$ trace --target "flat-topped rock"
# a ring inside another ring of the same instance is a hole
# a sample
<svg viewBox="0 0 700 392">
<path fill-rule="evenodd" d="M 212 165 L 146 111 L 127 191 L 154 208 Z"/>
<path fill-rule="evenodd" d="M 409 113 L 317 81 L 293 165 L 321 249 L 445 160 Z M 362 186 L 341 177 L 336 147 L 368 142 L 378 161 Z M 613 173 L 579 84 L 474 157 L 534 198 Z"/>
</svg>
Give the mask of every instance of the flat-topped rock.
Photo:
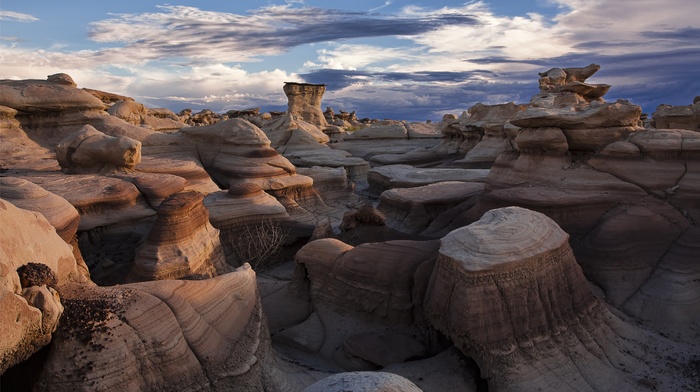
<svg viewBox="0 0 700 392">
<path fill-rule="evenodd" d="M 370 169 L 368 176 L 368 180 L 371 189 L 378 193 L 394 188 L 407 188 L 421 186 L 441 182 L 449 181 L 472 182 L 483 182 L 490 171 L 487 169 L 467 169 L 445 168 L 418 168 L 407 165 L 388 165 Z"/>
<path fill-rule="evenodd" d="M 62 197 L 77 209 L 81 216 L 79 227 L 80 231 L 89 230 L 93 228 L 142 218 L 155 215 L 155 211 L 147 204 L 136 187 L 130 182 L 116 178 L 96 175 L 74 175 L 68 176 L 56 174 L 48 176 L 34 176 L 27 178 L 45 189 Z"/>
<path fill-rule="evenodd" d="M 385 214 L 387 226 L 394 228 L 400 231 L 415 234 L 419 233 L 426 229 L 434 219 L 444 212 L 478 195 L 484 188 L 484 183 L 447 181 L 411 188 L 396 188 L 382 192 L 377 209 Z"/>
<path fill-rule="evenodd" d="M 526 110 L 515 115 L 511 121 L 512 124 L 523 128 L 556 127 L 566 129 L 619 127 L 638 126 L 640 121 L 641 107 L 625 101 L 620 100 L 614 103 L 603 103 L 577 107 L 569 106 L 562 107 L 554 106 L 545 106 L 535 107 L 531 106 Z"/>
<path fill-rule="evenodd" d="M 379 392 L 421 392 L 422 390 L 409 380 L 401 376 L 395 374 L 384 372 L 347 372 L 333 375 L 320 380 L 303 390 L 303 392 L 362 392 L 366 391 Z"/>
<path fill-rule="evenodd" d="M 48 80 L 0 80 L 0 105 L 7 106 L 24 113 L 75 111 L 94 109 L 104 110 L 105 106 L 102 101 L 88 92 L 82 90 L 69 83 L 64 83 L 64 79 L 54 79 Z"/>
</svg>

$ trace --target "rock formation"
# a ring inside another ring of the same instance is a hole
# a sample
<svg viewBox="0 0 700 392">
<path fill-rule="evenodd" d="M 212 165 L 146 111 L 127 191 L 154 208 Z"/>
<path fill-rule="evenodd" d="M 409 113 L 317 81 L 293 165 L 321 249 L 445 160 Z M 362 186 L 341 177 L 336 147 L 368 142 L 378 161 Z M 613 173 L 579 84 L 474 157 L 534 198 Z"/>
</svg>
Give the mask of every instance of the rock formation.
<svg viewBox="0 0 700 392">
<path fill-rule="evenodd" d="M 141 157 L 141 142 L 124 136 L 112 137 L 98 131 L 90 125 L 86 125 L 79 131 L 61 140 L 56 148 L 57 159 L 65 173 L 84 173 L 108 171 L 118 168 L 126 168 L 130 169 L 140 163 Z"/>
<path fill-rule="evenodd" d="M 325 378 L 304 389 L 304 392 L 358 392 L 362 391 L 385 392 L 419 392 L 423 391 L 410 381 L 402 377 L 395 374 L 383 372 L 350 372 L 348 373 L 341 373 L 331 376 Z"/>
<path fill-rule="evenodd" d="M 194 192 L 182 192 L 168 197 L 157 208 L 157 218 L 143 245 L 136 250 L 133 273 L 134 277 L 139 280 L 154 280 L 188 278 L 204 279 L 219 275 L 230 270 L 225 261 L 224 252 L 219 239 L 219 231 L 210 225 L 209 212 L 203 205 L 204 194 Z"/>
<path fill-rule="evenodd" d="M 652 123 L 656 129 L 685 129 L 695 131 L 700 131 L 700 96 L 696 96 L 693 100 L 692 105 L 682 106 L 660 105 L 652 115 Z"/>
<path fill-rule="evenodd" d="M 288 113 L 299 117 L 304 121 L 310 123 L 319 127 L 324 128 L 328 125 L 321 109 L 321 102 L 325 89 L 325 85 L 321 84 L 315 84 L 288 82 L 284 84 L 284 92 L 288 99 Z"/>
<path fill-rule="evenodd" d="M 484 169 L 433 168 L 418 168 L 407 165 L 388 165 L 386 166 L 381 166 L 371 169 L 367 176 L 369 184 L 371 190 L 379 194 L 386 190 L 396 188 L 408 188 L 421 186 L 448 181 L 473 182 L 484 182 L 490 170 Z"/>
</svg>

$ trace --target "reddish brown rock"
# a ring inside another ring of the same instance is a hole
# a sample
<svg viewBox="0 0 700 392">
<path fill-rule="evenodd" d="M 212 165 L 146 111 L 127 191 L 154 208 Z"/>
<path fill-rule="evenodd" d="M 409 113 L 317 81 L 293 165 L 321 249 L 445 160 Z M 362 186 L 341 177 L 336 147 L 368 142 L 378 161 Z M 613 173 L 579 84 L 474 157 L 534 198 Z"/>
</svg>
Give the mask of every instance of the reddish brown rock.
<svg viewBox="0 0 700 392">
<path fill-rule="evenodd" d="M 108 172 L 120 168 L 133 169 L 141 160 L 141 142 L 124 136 L 116 137 L 108 136 L 88 124 L 79 131 L 61 140 L 56 148 L 57 159 L 64 172 L 73 174 L 80 173 Z"/>
<path fill-rule="evenodd" d="M 209 224 L 209 213 L 203 204 L 204 195 L 197 192 L 182 192 L 168 197 L 157 208 L 158 216 L 144 244 L 136 250 L 136 256 L 134 261 L 133 278 L 140 280 L 154 280 L 188 278 L 205 279 L 224 273 L 230 270 L 225 261 L 224 252 L 219 239 L 219 231 Z"/>
</svg>

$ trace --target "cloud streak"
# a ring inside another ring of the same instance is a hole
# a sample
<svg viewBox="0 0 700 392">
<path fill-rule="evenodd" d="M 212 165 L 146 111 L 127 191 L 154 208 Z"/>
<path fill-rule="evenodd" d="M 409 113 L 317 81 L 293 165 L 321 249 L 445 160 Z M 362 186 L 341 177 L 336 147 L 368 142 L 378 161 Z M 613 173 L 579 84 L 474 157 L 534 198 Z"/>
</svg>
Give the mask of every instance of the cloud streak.
<svg viewBox="0 0 700 392">
<path fill-rule="evenodd" d="M 4 11 L 0 10 L 0 21 L 24 22 L 26 23 L 39 21 L 39 19 L 33 16 L 28 14 L 15 12 L 11 11 Z"/>
</svg>

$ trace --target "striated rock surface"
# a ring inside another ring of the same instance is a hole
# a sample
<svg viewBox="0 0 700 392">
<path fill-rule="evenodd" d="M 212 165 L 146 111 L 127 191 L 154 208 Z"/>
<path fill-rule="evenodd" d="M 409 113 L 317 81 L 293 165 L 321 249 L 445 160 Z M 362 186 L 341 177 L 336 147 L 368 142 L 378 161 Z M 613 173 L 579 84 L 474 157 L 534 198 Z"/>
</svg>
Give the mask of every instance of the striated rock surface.
<svg viewBox="0 0 700 392">
<path fill-rule="evenodd" d="M 363 391 L 380 392 L 421 392 L 422 390 L 409 380 L 401 376 L 395 374 L 384 372 L 347 372 L 333 375 L 320 380 L 303 390 L 305 392 L 359 392 Z"/>
<path fill-rule="evenodd" d="M 112 287 L 84 289 L 66 289 L 64 295 L 66 315 L 34 389 L 39 391 L 114 390 L 200 391 L 207 390 L 235 391 L 274 390 L 279 388 L 277 374 L 272 370 L 268 334 L 257 291 L 254 272 L 247 265 L 233 272 L 210 279 L 197 281 L 175 280 L 136 283 Z"/>
<path fill-rule="evenodd" d="M 113 104 L 107 111 L 111 115 L 120 118 L 129 123 L 141 126 L 147 126 L 156 131 L 165 132 L 170 132 L 178 130 L 186 126 L 186 124 L 180 122 L 176 115 L 167 109 L 146 109 L 143 105 L 132 100 L 124 100 Z"/>
<path fill-rule="evenodd" d="M 10 367 L 26 359 L 51 340 L 51 335 L 57 327 L 63 308 L 56 289 L 72 282 L 87 284 L 88 280 L 80 271 L 70 246 L 56 234 L 56 230 L 40 213 L 21 209 L 0 198 L 0 305 L 3 310 L 0 315 L 0 373 L 4 373 Z"/>
<path fill-rule="evenodd" d="M 484 182 L 490 170 L 486 169 L 430 168 L 418 168 L 408 165 L 388 165 L 372 168 L 368 174 L 368 180 L 371 190 L 379 194 L 386 190 L 396 188 L 408 188 L 421 186 L 448 181 L 473 182 Z"/>
<path fill-rule="evenodd" d="M 299 117 L 309 123 L 323 128 L 328 125 L 321 109 L 321 102 L 325 89 L 325 85 L 321 84 L 314 84 L 287 82 L 284 86 L 284 92 L 288 99 L 288 113 Z"/>
<path fill-rule="evenodd" d="M 455 207 L 476 197 L 484 189 L 484 183 L 446 181 L 412 188 L 400 188 L 392 189 L 382 192 L 377 209 L 386 216 L 386 225 L 390 227 L 406 233 L 417 234 L 423 232 L 438 216 Z"/>
<path fill-rule="evenodd" d="M 158 216 L 144 244 L 136 250 L 136 256 L 134 260 L 133 277 L 139 280 L 154 280 L 188 278 L 205 279 L 224 273 L 230 270 L 225 261 L 224 252 L 219 239 L 219 231 L 209 223 L 209 212 L 203 205 L 204 194 L 196 192 L 182 192 L 168 197 L 157 208 Z"/>
<path fill-rule="evenodd" d="M 56 148 L 57 159 L 65 173 L 84 173 L 110 171 L 119 168 L 126 168 L 131 169 L 141 161 L 141 142 L 124 136 L 116 137 L 108 136 L 88 124 L 79 131 L 61 140 Z"/>
<path fill-rule="evenodd" d="M 0 198 L 7 200 L 16 206 L 23 209 L 40 212 L 56 230 L 59 236 L 66 242 L 71 243 L 77 231 L 80 219 L 78 211 L 65 199 L 27 180 L 14 177 L 0 177 Z"/>
<path fill-rule="evenodd" d="M 568 244 L 568 235 L 545 215 L 516 207 L 508 207 L 487 212 L 479 221 L 452 232 L 442 239 L 438 258 L 425 299 L 425 310 L 428 320 L 439 330 L 448 335 L 458 348 L 475 359 L 490 387 L 505 391 L 542 388 L 546 390 L 565 383 L 575 390 L 635 390 L 645 375 L 657 374 L 683 358 L 664 360 L 657 350 L 668 344 L 630 326 L 608 313 L 607 309 L 593 296 Z M 677 388 L 689 381 L 666 379 L 664 388 Z M 656 347 L 647 352 L 634 352 L 639 346 Z"/>
<path fill-rule="evenodd" d="M 92 109 L 104 109 L 105 107 L 101 100 L 87 92 L 76 88 L 74 83 L 66 83 L 64 78 L 51 78 L 47 80 L 23 80 L 19 81 L 5 80 L 0 81 L 0 105 L 7 106 L 24 113 L 34 113 L 87 110 Z"/>
<path fill-rule="evenodd" d="M 410 323 L 421 318 L 422 311 L 420 305 L 427 280 L 426 271 L 430 271 L 435 260 L 436 251 L 439 245 L 439 241 L 392 241 L 377 243 L 366 243 L 354 247 L 335 239 L 320 239 L 309 243 L 299 250 L 295 257 L 296 262 L 303 265 L 311 283 L 310 292 L 313 303 L 329 305 L 333 308 L 354 312 L 361 316 L 387 323 Z"/>
</svg>

